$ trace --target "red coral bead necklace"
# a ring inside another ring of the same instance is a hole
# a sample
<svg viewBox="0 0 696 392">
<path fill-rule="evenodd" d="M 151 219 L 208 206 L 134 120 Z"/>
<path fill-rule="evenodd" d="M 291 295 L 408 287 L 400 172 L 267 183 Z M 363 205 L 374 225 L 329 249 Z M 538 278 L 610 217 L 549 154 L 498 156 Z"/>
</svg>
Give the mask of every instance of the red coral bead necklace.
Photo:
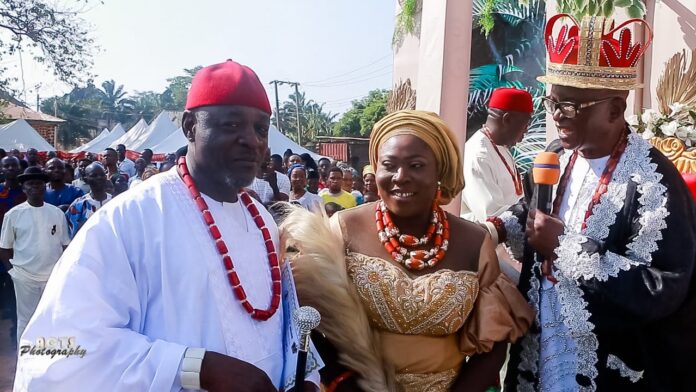
<svg viewBox="0 0 696 392">
<path fill-rule="evenodd" d="M 281 276 L 278 257 L 270 232 L 258 210 L 249 195 L 242 190 L 239 194 L 239 198 L 250 214 L 257 227 L 261 232 L 265 243 L 272 279 L 272 294 L 270 306 L 266 310 L 254 308 L 249 301 L 235 269 L 233 261 L 229 254 L 227 245 L 224 241 L 206 202 L 199 191 L 188 169 L 185 157 L 180 157 L 177 166 L 178 172 L 189 191 L 205 222 L 218 252 L 221 256 L 233 293 L 244 309 L 253 319 L 264 321 L 273 316 L 278 309 L 281 297 Z"/>
<path fill-rule="evenodd" d="M 446 214 L 438 204 L 436 198 L 432 206 L 432 217 L 426 233 L 421 238 L 411 235 L 401 233 L 394 223 L 390 213 L 383 201 L 377 202 L 375 206 L 375 221 L 379 238 L 385 249 L 395 261 L 410 269 L 421 270 L 427 267 L 433 267 L 443 259 L 447 251 L 449 239 L 449 224 Z M 408 249 L 426 245 L 432 240 L 433 247 L 428 250 L 417 249 L 413 250 Z"/>
</svg>

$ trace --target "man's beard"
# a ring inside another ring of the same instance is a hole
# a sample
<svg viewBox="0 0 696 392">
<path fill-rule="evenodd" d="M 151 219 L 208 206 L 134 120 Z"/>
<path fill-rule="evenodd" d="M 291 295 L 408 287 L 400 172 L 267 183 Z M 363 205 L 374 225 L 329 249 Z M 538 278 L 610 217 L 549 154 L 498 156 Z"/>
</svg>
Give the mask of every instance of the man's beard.
<svg viewBox="0 0 696 392">
<path fill-rule="evenodd" d="M 255 177 L 253 174 L 248 176 L 241 176 L 238 174 L 234 174 L 228 173 L 230 174 L 221 174 L 224 184 L 228 187 L 234 188 L 240 190 L 251 185 Z"/>
</svg>

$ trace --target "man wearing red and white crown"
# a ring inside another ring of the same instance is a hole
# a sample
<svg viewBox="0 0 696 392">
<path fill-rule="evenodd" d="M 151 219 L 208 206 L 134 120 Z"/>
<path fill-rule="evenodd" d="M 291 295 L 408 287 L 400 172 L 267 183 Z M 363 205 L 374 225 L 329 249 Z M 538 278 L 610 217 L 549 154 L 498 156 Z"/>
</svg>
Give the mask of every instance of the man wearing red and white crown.
<svg viewBox="0 0 696 392">
<path fill-rule="evenodd" d="M 183 132 L 188 140 L 188 153 L 178 161 L 177 168 L 154 177 L 110 202 L 87 221 L 56 265 L 37 310 L 21 339 L 15 391 L 171 391 L 204 389 L 211 391 L 275 391 L 288 385 L 284 376 L 284 330 L 289 321 L 283 313 L 277 227 L 269 213 L 241 189 L 251 183 L 267 149 L 271 110 L 263 85 L 251 69 L 230 60 L 201 69 L 192 80 L 182 121 Z M 306 390 L 318 390 L 317 368 L 307 376 L 316 385 L 308 384 Z M 83 356 L 68 356 L 78 345 Z M 51 342 L 54 356 L 41 349 Z"/>
<path fill-rule="evenodd" d="M 614 391 L 695 391 L 696 381 L 693 372 L 696 354 L 696 207 L 682 178 L 670 161 L 629 128 L 624 119 L 628 90 L 640 87 L 636 63 L 650 42 L 644 44 L 631 42 L 630 24 L 646 22 L 635 19 L 615 27 L 611 21 L 601 17 L 587 17 L 579 24 L 568 15 L 557 15 L 550 19 L 545 30 L 549 57 L 547 74 L 539 79 L 552 85 L 544 104 L 556 123 L 563 152 L 560 160 L 561 179 L 554 192 L 553 213 L 545 214 L 535 209 L 535 197 L 520 203 L 491 221 L 492 233 L 503 239 L 524 262 L 519 287 L 537 311 L 537 319 L 527 336 L 512 350 L 506 383 L 510 390 L 572 391 L 585 390 Z M 562 20 L 571 22 L 554 35 L 554 26 Z"/>
</svg>

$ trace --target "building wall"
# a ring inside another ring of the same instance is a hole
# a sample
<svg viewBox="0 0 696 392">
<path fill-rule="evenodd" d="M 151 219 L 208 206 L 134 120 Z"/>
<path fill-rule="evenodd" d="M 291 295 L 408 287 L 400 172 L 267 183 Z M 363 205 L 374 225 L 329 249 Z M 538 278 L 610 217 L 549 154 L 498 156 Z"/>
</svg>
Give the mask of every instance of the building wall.
<svg viewBox="0 0 696 392">
<path fill-rule="evenodd" d="M 56 145 L 56 130 L 57 126 L 53 123 L 31 120 L 26 121 L 50 144 L 55 147 Z"/>
<path fill-rule="evenodd" d="M 351 159 L 351 163 L 358 172 L 362 174 L 362 170 L 365 165 L 369 164 L 369 144 L 366 142 L 362 143 L 351 143 L 349 146 Z M 353 162 L 354 159 L 357 162 Z"/>
</svg>

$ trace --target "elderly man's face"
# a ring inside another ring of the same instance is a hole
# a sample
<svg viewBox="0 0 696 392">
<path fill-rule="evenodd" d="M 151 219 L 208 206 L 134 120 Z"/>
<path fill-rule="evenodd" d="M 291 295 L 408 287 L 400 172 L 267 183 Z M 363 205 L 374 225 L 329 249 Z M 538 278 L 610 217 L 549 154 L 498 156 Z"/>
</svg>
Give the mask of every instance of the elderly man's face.
<svg viewBox="0 0 696 392">
<path fill-rule="evenodd" d="M 26 195 L 28 199 L 34 201 L 38 200 L 42 200 L 44 196 L 46 188 L 46 184 L 43 180 L 35 179 L 33 180 L 27 180 L 22 183 L 22 189 Z"/>
<path fill-rule="evenodd" d="M 194 141 L 189 146 L 189 150 L 193 149 L 193 155 L 197 169 L 214 178 L 215 182 L 229 187 L 240 188 L 247 186 L 252 182 L 266 155 L 268 142 L 268 132 L 270 125 L 270 116 L 264 111 L 254 108 L 242 106 L 224 106 L 206 106 L 184 114 L 184 131 L 189 139 Z"/>
<path fill-rule="evenodd" d="M 549 97 L 556 102 L 571 102 L 578 105 L 595 101 L 604 101 L 582 109 L 572 118 L 567 118 L 557 109 L 552 115 L 558 131 L 559 139 L 564 149 L 586 151 L 596 150 L 600 146 L 615 142 L 609 136 L 613 127 L 612 122 L 623 121 L 623 110 L 625 110 L 625 93 L 611 90 L 595 89 L 585 89 L 563 86 L 553 85 Z M 616 115 L 617 111 L 621 112 L 618 120 Z"/>
<path fill-rule="evenodd" d="M 0 162 L 2 169 L 1 171 L 5 178 L 11 180 L 15 180 L 20 173 L 20 164 L 18 158 L 11 156 L 4 157 Z"/>
<path fill-rule="evenodd" d="M 108 181 L 107 180 L 105 171 L 103 167 L 98 163 L 91 163 L 85 170 L 85 176 L 84 181 L 90 186 L 91 190 L 95 192 L 99 192 L 106 191 Z"/>
<path fill-rule="evenodd" d="M 62 160 L 58 159 L 59 158 L 55 158 L 48 161 L 46 165 L 45 172 L 49 177 L 51 181 L 64 181 L 65 177 L 65 166 Z"/>
</svg>

